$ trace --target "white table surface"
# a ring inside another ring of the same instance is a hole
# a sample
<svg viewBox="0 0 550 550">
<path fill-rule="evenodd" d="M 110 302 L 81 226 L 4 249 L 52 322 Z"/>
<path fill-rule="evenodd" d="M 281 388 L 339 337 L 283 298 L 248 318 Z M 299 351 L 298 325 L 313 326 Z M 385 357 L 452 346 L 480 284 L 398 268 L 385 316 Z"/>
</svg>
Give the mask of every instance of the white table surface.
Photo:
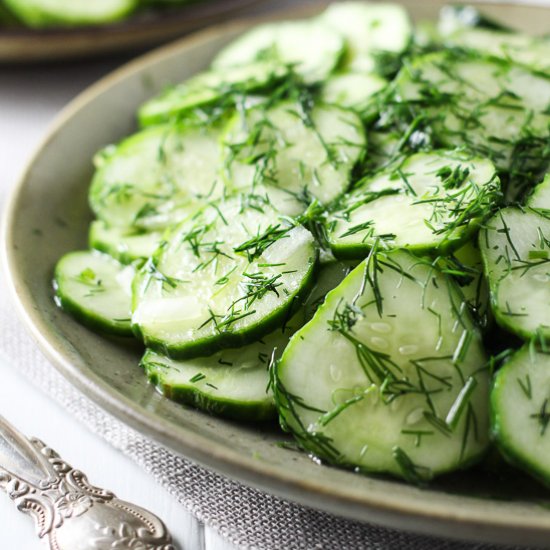
<svg viewBox="0 0 550 550">
<path fill-rule="evenodd" d="M 227 550 L 234 548 L 196 520 L 149 476 L 128 459 L 86 428 L 17 372 L 17 365 L 7 363 L 0 355 L 0 414 L 13 421 L 23 433 L 38 437 L 60 453 L 65 460 L 88 474 L 92 483 L 115 492 L 117 496 L 148 508 L 164 520 L 182 550 Z M 54 116 L 78 92 L 124 60 L 69 64 L 50 67 L 16 68 L 0 67 L 0 206 L 33 150 L 41 139 Z M 0 550 L 31 550 L 44 548 L 35 535 L 31 520 L 16 510 L 12 502 L 0 491 Z"/>
</svg>

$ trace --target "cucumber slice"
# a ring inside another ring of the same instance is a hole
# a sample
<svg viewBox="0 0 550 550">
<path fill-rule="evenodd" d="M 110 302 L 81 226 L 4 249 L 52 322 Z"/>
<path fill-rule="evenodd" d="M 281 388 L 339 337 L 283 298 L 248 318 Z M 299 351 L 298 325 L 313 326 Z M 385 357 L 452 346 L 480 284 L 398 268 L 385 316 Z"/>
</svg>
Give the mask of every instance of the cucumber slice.
<svg viewBox="0 0 550 550">
<path fill-rule="evenodd" d="M 241 94 L 267 88 L 283 78 L 288 74 L 288 68 L 278 63 L 267 61 L 258 61 L 245 66 L 229 67 L 223 70 L 204 72 L 176 86 L 170 88 L 142 105 L 138 112 L 138 117 L 141 127 L 166 122 L 193 109 L 211 104 L 233 94 Z"/>
<path fill-rule="evenodd" d="M 138 0 L 26 0 L 4 0 L 7 7 L 25 24 L 32 27 L 44 27 L 58 25 L 68 26 L 77 25 L 87 25 L 102 24 L 121 20 L 135 10 L 139 4 Z"/>
<path fill-rule="evenodd" d="M 398 4 L 386 3 L 375 4 L 352 1 L 331 4 L 319 19 L 342 34 L 346 39 L 348 48 L 346 62 L 346 67 L 353 71 L 362 72 L 369 72 L 376 68 L 376 54 L 383 52 L 402 53 L 408 46 L 412 37 L 412 26 L 406 10 Z"/>
<path fill-rule="evenodd" d="M 103 221 L 97 220 L 90 225 L 89 238 L 89 244 L 91 248 L 108 254 L 123 264 L 127 264 L 150 257 L 158 247 L 162 239 L 163 232 L 149 232 L 137 231 L 134 229 L 126 229 L 117 227 L 113 228 L 108 227 Z"/>
<path fill-rule="evenodd" d="M 516 109 L 521 107 L 537 112 L 544 112 L 550 99 L 550 78 L 511 63 L 505 63 L 473 54 L 445 52 L 440 52 L 417 57 L 410 67 L 405 67 L 397 79 L 398 91 L 404 99 L 415 101 L 432 98 L 436 92 L 450 102 L 464 102 L 471 104 L 492 99 L 493 103 L 504 108 Z M 436 90 L 429 90 L 428 86 L 437 86 Z"/>
<path fill-rule="evenodd" d="M 285 214 L 295 214 L 296 207 L 293 203 L 298 201 L 298 212 L 303 211 L 313 197 L 323 203 L 329 202 L 346 190 L 349 185 L 351 173 L 365 146 L 365 136 L 361 121 L 355 113 L 332 106 L 321 106 L 311 107 L 298 102 L 284 102 L 267 109 L 263 103 L 243 114 L 236 115 L 229 128 L 225 141 L 225 166 L 230 185 L 242 190 L 254 189 L 260 184 L 270 196 L 270 189 L 282 191 L 289 205 L 281 204 L 281 199 L 275 201 Z"/>
<path fill-rule="evenodd" d="M 126 139 L 114 148 L 108 148 L 96 157 L 97 170 L 90 189 L 90 204 L 96 215 L 109 226 L 126 228 L 133 227 L 149 230 L 161 229 L 181 220 L 197 208 L 197 204 L 206 197 L 212 200 L 223 193 L 223 186 L 218 176 L 220 158 L 219 131 L 215 129 L 191 127 L 179 123 L 149 128 Z"/>
<path fill-rule="evenodd" d="M 345 43 L 342 36 L 328 26 L 316 20 L 308 21 L 292 21 L 261 25 L 254 28 L 230 44 L 217 55 L 212 65 L 215 70 L 224 70 L 230 67 L 246 65 L 259 60 L 269 60 L 292 66 L 295 71 L 309 84 L 323 81 L 336 68 L 345 48 Z"/>
<path fill-rule="evenodd" d="M 147 346 L 176 358 L 188 358 L 212 353 L 220 349 L 243 345 L 261 337 L 283 323 L 292 305 L 301 295 L 305 296 L 312 278 L 317 256 L 312 234 L 301 226 L 294 227 L 259 197 L 237 196 L 208 206 L 177 227 L 140 271 L 134 281 L 133 324 L 136 332 L 142 336 Z"/>
<path fill-rule="evenodd" d="M 550 217 L 542 212 L 529 208 L 525 210 L 510 207 L 501 210 L 488 221 L 480 233 L 480 246 L 483 258 L 485 272 L 489 282 L 493 309 L 497 322 L 504 328 L 525 339 L 538 336 L 550 337 L 550 235 Z"/>
<path fill-rule="evenodd" d="M 549 428 L 550 418 L 550 356 L 547 351 L 537 351 L 532 346 L 526 345 L 509 358 L 508 362 L 496 374 L 491 394 L 492 430 L 495 440 L 502 454 L 512 463 L 546 484 L 550 484 L 550 432 Z"/>
<path fill-rule="evenodd" d="M 483 261 L 477 241 L 470 241 L 456 251 L 452 255 L 438 258 L 438 266 L 442 272 L 452 276 L 458 284 L 478 326 L 484 330 L 490 328 L 493 320 L 491 310 L 489 286 L 483 271 Z"/>
<path fill-rule="evenodd" d="M 527 155 L 529 142 L 538 137 L 547 138 L 550 134 L 550 117 L 546 111 L 550 98 L 550 78 L 513 64 L 480 57 L 476 54 L 462 54 L 444 52 L 419 57 L 408 66 L 404 67 L 396 81 L 395 98 L 399 105 L 397 110 L 398 116 L 402 117 L 404 103 L 408 109 L 411 117 L 429 117 L 429 123 L 439 140 L 448 145 L 467 147 L 483 156 L 489 156 L 501 170 L 509 170 L 518 144 L 523 143 Z"/>
<path fill-rule="evenodd" d="M 336 261 L 335 260 L 323 264 L 321 263 L 315 283 L 304 305 L 305 317 L 308 321 L 312 318 L 317 310 L 324 302 L 327 294 L 341 283 L 350 272 L 354 266 L 352 266 L 348 263 Z"/>
<path fill-rule="evenodd" d="M 490 55 L 505 60 L 509 60 L 529 67 L 543 73 L 550 71 L 550 40 L 546 38 L 534 38 L 523 34 L 498 31 L 481 28 L 469 28 L 465 27 L 457 30 L 444 36 L 444 44 L 449 47 L 458 47 L 479 52 L 483 55 Z"/>
<path fill-rule="evenodd" d="M 55 269 L 54 282 L 57 304 L 72 315 L 83 324 L 93 329 L 121 336 L 131 336 L 131 284 L 134 274 L 134 268 L 130 266 L 125 267 L 106 255 L 88 251 L 79 251 L 67 254 L 60 259 Z"/>
<path fill-rule="evenodd" d="M 433 51 L 441 48 L 441 36 L 436 23 L 432 20 L 422 20 L 415 23 L 412 45 L 417 51 Z"/>
<path fill-rule="evenodd" d="M 403 155 L 401 151 L 405 144 L 402 132 L 390 130 L 388 131 L 382 131 L 374 129 L 370 129 L 367 134 L 368 149 L 365 161 L 365 165 L 366 173 L 373 174 L 387 168 L 392 165 L 403 159 Z"/>
<path fill-rule="evenodd" d="M 156 385 L 161 393 L 171 399 L 206 411 L 211 414 L 238 420 L 259 422 L 274 419 L 276 415 L 272 392 L 269 386 L 268 366 L 271 361 L 279 358 L 293 333 L 303 324 L 303 314 L 297 314 L 288 324 L 268 335 L 259 341 L 240 348 L 223 350 L 211 356 L 177 361 L 151 350 L 146 351 L 141 363 L 151 382 Z"/>
<path fill-rule="evenodd" d="M 546 210 L 550 211 L 550 174 L 547 174 L 543 182 L 537 185 L 533 190 L 533 191 L 529 198 L 528 196 L 527 205 L 535 209 Z"/>
<path fill-rule="evenodd" d="M 375 242 L 382 239 L 387 246 L 408 248 L 422 253 L 438 250 L 444 253 L 457 248 L 476 230 L 480 221 L 490 213 L 492 205 L 499 196 L 499 181 L 493 164 L 488 160 L 470 157 L 457 151 L 436 151 L 411 155 L 400 167 L 387 170 L 365 180 L 361 186 L 353 190 L 336 203 L 328 217 L 327 232 L 330 246 L 337 257 L 363 259 Z"/>
<path fill-rule="evenodd" d="M 440 15 L 438 25 L 440 32 L 445 35 L 450 33 L 459 29 L 464 29 L 477 28 L 495 30 L 506 32 L 516 35 L 512 30 L 501 23 L 482 13 L 475 7 L 466 5 L 446 5 L 440 11 Z"/>
<path fill-rule="evenodd" d="M 343 73 L 345 74 L 334 75 L 326 81 L 323 87 L 321 95 L 322 100 L 326 103 L 354 110 L 362 114 L 369 106 L 372 102 L 373 96 L 386 87 L 387 81 L 379 76 L 357 73 Z"/>
<path fill-rule="evenodd" d="M 505 198 L 507 204 L 524 203 L 526 198 L 536 185 L 543 181 L 545 175 L 550 168 L 550 149 L 548 145 L 550 138 L 550 119 L 549 117 L 547 131 L 548 135 L 544 137 L 542 127 L 539 136 L 533 136 L 520 140 L 515 147 L 512 156 L 506 189 Z M 540 123 L 544 120 L 540 118 Z"/>
<path fill-rule="evenodd" d="M 273 384 L 276 402 L 284 426 L 291 431 L 303 448 L 329 463 L 368 472 L 388 473 L 412 481 L 419 481 L 468 465 L 483 453 L 488 443 L 488 370 L 480 336 L 453 282 L 435 269 L 432 263 L 400 250 L 386 253 L 374 252 L 349 275 L 340 286 L 331 292 L 312 320 L 292 338 L 280 362 L 273 370 Z"/>
</svg>

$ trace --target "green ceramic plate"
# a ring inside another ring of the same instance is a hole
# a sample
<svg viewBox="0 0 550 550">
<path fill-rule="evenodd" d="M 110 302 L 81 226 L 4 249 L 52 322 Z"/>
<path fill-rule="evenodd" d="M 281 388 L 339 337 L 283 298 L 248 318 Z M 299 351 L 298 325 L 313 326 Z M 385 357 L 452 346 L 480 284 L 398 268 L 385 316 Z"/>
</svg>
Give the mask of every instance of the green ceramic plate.
<svg viewBox="0 0 550 550">
<path fill-rule="evenodd" d="M 172 403 L 156 393 L 137 366 L 140 350 L 100 337 L 75 322 L 54 306 L 50 281 L 56 260 L 65 252 L 85 246 L 87 225 L 90 219 L 86 196 L 92 170 L 91 158 L 99 148 L 124 136 L 135 127 L 134 116 L 137 105 L 170 82 L 185 78 L 204 68 L 221 47 L 242 32 L 248 23 L 229 23 L 203 32 L 132 62 L 86 91 L 63 112 L 30 163 L 13 194 L 4 223 L 4 254 L 8 266 L 11 287 L 21 314 L 37 342 L 61 373 L 95 402 L 133 428 L 213 470 L 280 496 L 347 517 L 415 531 L 459 538 L 547 546 L 550 539 L 550 492 L 514 471 L 505 482 L 482 470 L 466 472 L 442 479 L 428 489 L 420 489 L 397 481 L 366 477 L 313 463 L 305 456 L 276 446 L 282 435 L 217 419 Z M 504 21 L 537 31 L 544 30 L 550 15 L 544 8 L 491 5 L 489 11 Z M 435 16 L 442 3 L 433 1 L 411 2 L 404 2 L 416 17 Z"/>
</svg>

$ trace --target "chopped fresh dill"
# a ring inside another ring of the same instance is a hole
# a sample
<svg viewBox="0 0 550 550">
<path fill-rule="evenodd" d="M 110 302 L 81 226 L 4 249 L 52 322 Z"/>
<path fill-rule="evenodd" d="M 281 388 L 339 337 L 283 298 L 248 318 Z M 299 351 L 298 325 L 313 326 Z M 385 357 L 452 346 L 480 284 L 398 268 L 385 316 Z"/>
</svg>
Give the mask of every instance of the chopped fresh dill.
<svg viewBox="0 0 550 550">
<path fill-rule="evenodd" d="M 530 418 L 534 419 L 538 422 L 539 426 L 539 432 L 542 438 L 545 434 L 547 429 L 550 422 L 550 418 L 549 399 L 545 398 L 539 410 L 535 413 L 530 415 Z"/>
</svg>

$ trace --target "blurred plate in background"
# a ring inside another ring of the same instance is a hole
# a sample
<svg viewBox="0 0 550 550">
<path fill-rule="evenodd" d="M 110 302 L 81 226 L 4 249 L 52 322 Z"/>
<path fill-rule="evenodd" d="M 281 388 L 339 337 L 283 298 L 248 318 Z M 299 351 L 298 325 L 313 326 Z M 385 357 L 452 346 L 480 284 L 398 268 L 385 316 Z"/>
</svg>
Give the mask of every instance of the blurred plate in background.
<svg viewBox="0 0 550 550">
<path fill-rule="evenodd" d="M 259 4 L 263 0 L 203 0 L 197 3 L 155 11 L 140 12 L 119 23 L 104 25 L 66 28 L 34 29 L 17 26 L 0 28 L 0 63 L 25 63 L 82 58 L 140 49 L 163 43 L 171 39 L 242 12 L 254 4 Z"/>
</svg>

